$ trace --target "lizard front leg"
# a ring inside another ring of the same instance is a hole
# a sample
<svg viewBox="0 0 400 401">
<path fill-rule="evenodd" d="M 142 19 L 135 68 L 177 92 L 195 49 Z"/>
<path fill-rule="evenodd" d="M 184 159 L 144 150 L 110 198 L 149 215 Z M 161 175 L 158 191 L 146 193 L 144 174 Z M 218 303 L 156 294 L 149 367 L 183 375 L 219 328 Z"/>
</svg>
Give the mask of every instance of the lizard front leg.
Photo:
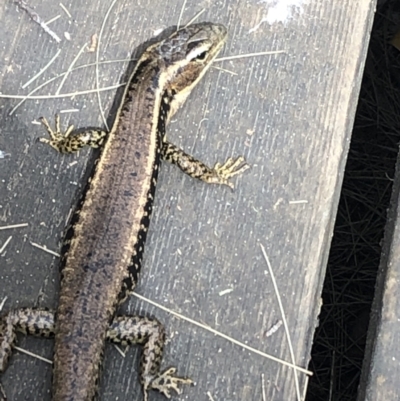
<svg viewBox="0 0 400 401">
<path fill-rule="evenodd" d="M 86 146 L 97 148 L 103 144 L 105 139 L 108 134 L 107 132 L 99 128 L 94 128 L 92 127 L 84 129 L 74 130 L 74 126 L 70 125 L 65 132 L 61 132 L 60 121 L 60 115 L 55 115 L 55 130 L 52 129 L 47 120 L 43 116 L 39 120 L 45 128 L 50 138 L 39 138 L 40 142 L 48 144 L 60 153 L 73 153 Z"/>
<path fill-rule="evenodd" d="M 211 184 L 216 184 L 227 185 L 233 189 L 234 185 L 229 180 L 233 177 L 242 173 L 250 167 L 245 161 L 244 157 L 240 156 L 236 158 L 229 158 L 222 164 L 217 162 L 212 169 L 205 164 L 187 153 L 175 145 L 169 142 L 164 137 L 161 152 L 164 160 L 176 165 L 185 173 L 190 176 Z"/>
</svg>

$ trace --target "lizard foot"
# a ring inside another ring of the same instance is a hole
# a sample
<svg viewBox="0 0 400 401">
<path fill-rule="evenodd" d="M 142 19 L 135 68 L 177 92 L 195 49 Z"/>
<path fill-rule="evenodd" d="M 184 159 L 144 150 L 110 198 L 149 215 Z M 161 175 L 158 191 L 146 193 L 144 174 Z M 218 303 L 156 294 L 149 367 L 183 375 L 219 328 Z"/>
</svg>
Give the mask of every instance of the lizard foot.
<svg viewBox="0 0 400 401">
<path fill-rule="evenodd" d="M 177 386 L 180 384 L 191 384 L 194 382 L 187 378 L 182 378 L 174 376 L 176 368 L 172 367 L 154 377 L 151 382 L 145 385 L 145 394 L 144 401 L 148 401 L 148 390 L 153 389 L 158 391 L 164 394 L 168 399 L 171 397 L 170 390 L 174 390 L 177 394 L 181 394 L 182 390 Z"/>
</svg>

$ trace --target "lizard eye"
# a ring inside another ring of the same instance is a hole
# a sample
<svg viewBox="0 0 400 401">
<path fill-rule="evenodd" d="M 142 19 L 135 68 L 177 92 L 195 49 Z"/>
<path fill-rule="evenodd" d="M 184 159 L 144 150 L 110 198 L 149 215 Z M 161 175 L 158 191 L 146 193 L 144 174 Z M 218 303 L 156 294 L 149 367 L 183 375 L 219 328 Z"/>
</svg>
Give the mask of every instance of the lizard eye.
<svg viewBox="0 0 400 401">
<path fill-rule="evenodd" d="M 188 49 L 187 58 L 190 61 L 201 61 L 206 59 L 207 55 L 207 53 L 210 49 L 210 44 L 207 42 L 203 42 L 195 41 L 197 42 L 192 42 L 188 44 L 187 49 Z"/>
<path fill-rule="evenodd" d="M 199 60 L 204 60 L 206 57 L 206 51 L 205 51 L 201 53 L 195 58 Z"/>
</svg>

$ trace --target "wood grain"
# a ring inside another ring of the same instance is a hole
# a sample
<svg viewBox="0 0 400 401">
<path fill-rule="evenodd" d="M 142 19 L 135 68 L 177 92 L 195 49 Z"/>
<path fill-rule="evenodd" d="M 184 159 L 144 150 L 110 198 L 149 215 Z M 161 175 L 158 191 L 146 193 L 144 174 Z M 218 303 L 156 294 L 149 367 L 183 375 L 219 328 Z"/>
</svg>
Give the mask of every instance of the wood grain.
<svg viewBox="0 0 400 401">
<path fill-rule="evenodd" d="M 398 159 L 386 229 L 382 250 L 381 260 L 376 285 L 374 301 L 372 306 L 370 323 L 360 385 L 357 401 L 376 401 L 399 400 L 399 385 L 398 378 L 400 374 L 400 351 L 398 345 L 400 330 L 398 314 L 400 307 L 400 299 L 398 295 L 400 291 L 400 254 L 399 227 L 400 217 L 399 211 L 400 197 L 400 159 Z"/>
<path fill-rule="evenodd" d="M 253 168 L 236 180 L 236 191 L 210 186 L 190 179 L 166 163 L 162 168 L 141 278 L 139 293 L 265 352 L 289 361 L 288 342 L 282 327 L 269 338 L 265 334 L 281 317 L 270 277 L 259 244 L 265 245 L 276 277 L 298 366 L 307 366 L 320 306 L 320 296 L 374 9 L 373 0 L 330 2 L 311 1 L 290 9 L 291 15 L 284 21 L 262 23 L 257 30 L 252 30 L 268 13 L 268 3 L 255 1 L 226 0 L 217 2 L 189 0 L 182 18 L 185 22 L 204 7 L 200 20 L 225 23 L 230 35 L 224 50 L 224 56 L 264 51 L 285 51 L 279 54 L 236 60 L 217 64 L 237 75 L 213 69 L 208 73 L 169 127 L 170 140 L 210 164 L 243 153 Z M 34 141 L 43 131 L 31 122 L 42 114 L 49 118 L 58 110 L 76 108 L 80 113 L 64 114 L 64 122 L 82 126 L 101 124 L 96 94 L 74 98 L 28 101 L 10 117 L 9 112 L 18 101 L 0 98 L 0 150 L 11 155 L 0 160 L 0 225 L 28 222 L 30 227 L 0 232 L 0 246 L 12 234 L 12 239 L 0 259 L 0 300 L 7 295 L 6 309 L 29 305 L 56 306 L 58 280 L 57 259 L 29 245 L 31 240 L 57 251 L 67 215 L 82 181 L 90 152 L 84 150 L 78 155 L 63 157 Z M 262 400 L 261 374 L 265 375 L 265 393 L 268 400 L 296 400 L 293 370 L 249 352 L 133 298 L 124 310 L 130 313 L 154 314 L 165 323 L 172 338 L 166 350 L 165 365 L 176 364 L 179 372 L 194 379 L 197 386 L 186 389 L 181 399 L 211 400 L 207 392 L 216 400 Z M 21 94 L 68 68 L 81 47 L 99 30 L 110 2 L 103 0 L 64 3 L 73 16 L 70 20 L 56 1 L 35 1 L 35 11 L 45 20 L 61 15 L 50 27 L 64 40 L 58 45 L 10 1 L 0 4 L 0 89 L 2 94 Z M 156 30 L 176 24 L 182 4 L 181 0 L 155 4 L 149 0 L 120 0 L 114 7 L 106 24 L 100 52 L 101 60 L 128 58 L 135 47 L 152 36 Z M 51 367 L 40 361 L 16 353 L 1 380 L 10 400 L 50 400 Z M 100 400 L 141 400 L 137 371 L 138 349 L 130 350 L 124 360 L 111 345 L 107 350 Z M 73 72 L 62 90 L 66 93 L 95 88 L 95 69 L 91 67 Z M 110 86 L 121 81 L 127 62 L 100 66 L 100 86 Z M 51 341 L 21 338 L 18 345 L 51 358 Z M 20 88 L 53 57 L 60 47 L 62 53 L 40 79 L 24 91 Z M 115 92 L 101 93 L 102 104 L 108 111 Z M 77 64 L 94 63 L 94 53 L 84 52 Z M 59 85 L 58 80 L 42 90 L 41 94 L 54 94 Z M 301 373 L 299 380 L 302 389 L 306 378 Z M 162 395 L 152 394 L 152 400 L 162 400 Z M 71 41 L 65 39 L 64 32 L 69 32 Z"/>
</svg>

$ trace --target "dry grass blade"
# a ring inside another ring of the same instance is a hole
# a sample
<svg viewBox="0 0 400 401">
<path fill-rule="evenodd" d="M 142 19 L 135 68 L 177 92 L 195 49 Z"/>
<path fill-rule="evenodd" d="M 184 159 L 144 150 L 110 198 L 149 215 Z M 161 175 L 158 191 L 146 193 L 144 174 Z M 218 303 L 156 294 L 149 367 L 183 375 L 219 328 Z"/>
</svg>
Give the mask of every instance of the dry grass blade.
<svg viewBox="0 0 400 401">
<path fill-rule="evenodd" d="M 46 358 L 42 357 L 39 355 L 35 354 L 31 352 L 21 348 L 17 346 L 14 346 L 13 348 L 18 351 L 25 354 L 40 360 L 45 362 L 49 364 L 53 364 L 54 363 L 50 360 Z"/>
<path fill-rule="evenodd" d="M 196 15 L 195 13 L 195 16 L 184 26 L 186 27 L 190 25 L 196 20 L 198 19 L 201 14 L 205 12 L 205 9 L 200 10 Z"/>
<path fill-rule="evenodd" d="M 0 312 L 1 312 L 6 302 L 6 301 L 8 298 L 6 295 L 1 302 L 0 305 Z"/>
<path fill-rule="evenodd" d="M 26 223 L 22 223 L 20 224 L 16 224 L 5 226 L 0 226 L 0 231 L 3 230 L 9 229 L 20 228 L 26 227 L 30 224 Z"/>
<path fill-rule="evenodd" d="M 215 59 L 214 62 L 218 62 L 232 60 L 238 59 L 255 57 L 269 55 L 285 53 L 287 52 L 284 50 L 279 50 L 277 51 L 270 51 L 262 52 L 250 53 L 246 54 L 229 56 L 218 58 Z"/>
<path fill-rule="evenodd" d="M 81 48 L 76 56 L 71 63 L 63 77 L 59 86 L 55 94 L 58 95 L 59 95 L 62 88 L 65 82 L 72 70 L 75 64 L 76 63 L 83 52 L 86 46 L 86 42 Z"/>
<path fill-rule="evenodd" d="M 58 15 L 45 22 L 46 25 L 48 25 L 54 22 L 60 18 L 61 18 L 61 15 Z"/>
<path fill-rule="evenodd" d="M 241 342 L 210 327 L 200 323 L 194 320 L 176 312 L 169 309 L 134 292 L 132 295 L 164 311 L 201 328 L 229 341 L 230 342 L 239 346 L 256 354 L 284 365 L 303 373 L 310 375 L 313 373 L 308 370 L 285 361 L 265 353 L 247 345 Z"/>
<path fill-rule="evenodd" d="M 48 253 L 54 256 L 59 257 L 60 257 L 60 254 L 54 251 L 50 250 L 45 246 L 43 246 L 33 242 L 30 242 L 31 245 Z"/>
<path fill-rule="evenodd" d="M 60 6 L 70 19 L 72 19 L 72 16 L 68 9 L 61 3 L 59 3 Z"/>
<path fill-rule="evenodd" d="M 12 236 L 8 236 L 10 237 L 8 238 L 0 249 L 0 255 L 2 254 L 11 240 L 12 238 Z"/>
<path fill-rule="evenodd" d="M 89 94 L 99 92 L 114 90 L 120 87 L 125 85 L 125 83 L 121 84 L 120 84 L 102 88 L 83 91 L 79 91 L 75 92 L 56 95 L 45 95 L 29 96 L 28 100 L 29 99 L 37 100 L 38 99 L 44 100 L 49 99 L 61 98 L 72 97 Z M 21 99 L 26 100 L 27 98 L 26 96 L 18 95 L 8 95 L 0 94 L 0 98 L 17 99 Z"/>
<path fill-rule="evenodd" d="M 104 112 L 104 110 L 101 103 L 100 91 L 99 74 L 99 67 L 100 51 L 103 33 L 108 18 L 117 0 L 113 0 L 108 9 L 103 19 L 98 38 L 98 40 L 96 52 L 96 66 L 95 70 L 96 74 L 96 82 L 97 96 L 100 113 L 103 123 L 107 130 L 109 130 Z"/>
<path fill-rule="evenodd" d="M 23 89 L 30 85 L 33 82 L 45 72 L 56 59 L 59 55 L 61 53 L 61 49 L 59 49 L 53 57 L 38 73 L 22 86 Z"/>
<path fill-rule="evenodd" d="M 289 330 L 283 306 L 280 295 L 279 289 L 276 282 L 274 273 L 267 254 L 263 245 L 260 244 L 261 249 L 269 271 L 274 288 L 277 299 L 279 305 L 281 316 L 285 330 L 287 342 L 288 342 L 289 350 L 293 366 L 297 364 L 296 363 L 292 344 Z M 298 371 L 294 370 L 294 374 L 295 384 L 297 396 L 298 401 L 301 401 L 300 387 L 297 372 Z"/>
<path fill-rule="evenodd" d="M 186 4 L 187 0 L 184 0 L 182 5 L 178 19 L 177 26 L 177 30 L 181 29 L 180 28 L 182 18 L 183 14 Z"/>
<path fill-rule="evenodd" d="M 39 90 L 52 82 L 63 77 L 67 74 L 67 71 L 66 71 L 52 78 L 41 84 L 35 88 L 25 96 L 23 96 L 21 101 L 10 111 L 9 115 L 12 115 L 25 101 L 30 99 L 32 98 L 31 96 Z M 125 62 L 129 62 L 135 60 L 133 59 L 119 59 L 117 60 L 110 60 L 101 62 L 98 64 L 105 64 Z M 97 63 L 88 63 L 90 64 L 86 64 L 73 68 L 71 72 L 97 65 L 95 64 Z M 1 93 L 0 96 L 1 98 Z"/>
<path fill-rule="evenodd" d="M 208 390 L 207 393 L 206 393 L 210 401 L 215 401 L 210 392 Z"/>
<path fill-rule="evenodd" d="M 267 401 L 266 397 L 265 386 L 265 381 L 264 374 L 261 374 L 261 378 L 262 390 L 262 401 Z"/>
</svg>

